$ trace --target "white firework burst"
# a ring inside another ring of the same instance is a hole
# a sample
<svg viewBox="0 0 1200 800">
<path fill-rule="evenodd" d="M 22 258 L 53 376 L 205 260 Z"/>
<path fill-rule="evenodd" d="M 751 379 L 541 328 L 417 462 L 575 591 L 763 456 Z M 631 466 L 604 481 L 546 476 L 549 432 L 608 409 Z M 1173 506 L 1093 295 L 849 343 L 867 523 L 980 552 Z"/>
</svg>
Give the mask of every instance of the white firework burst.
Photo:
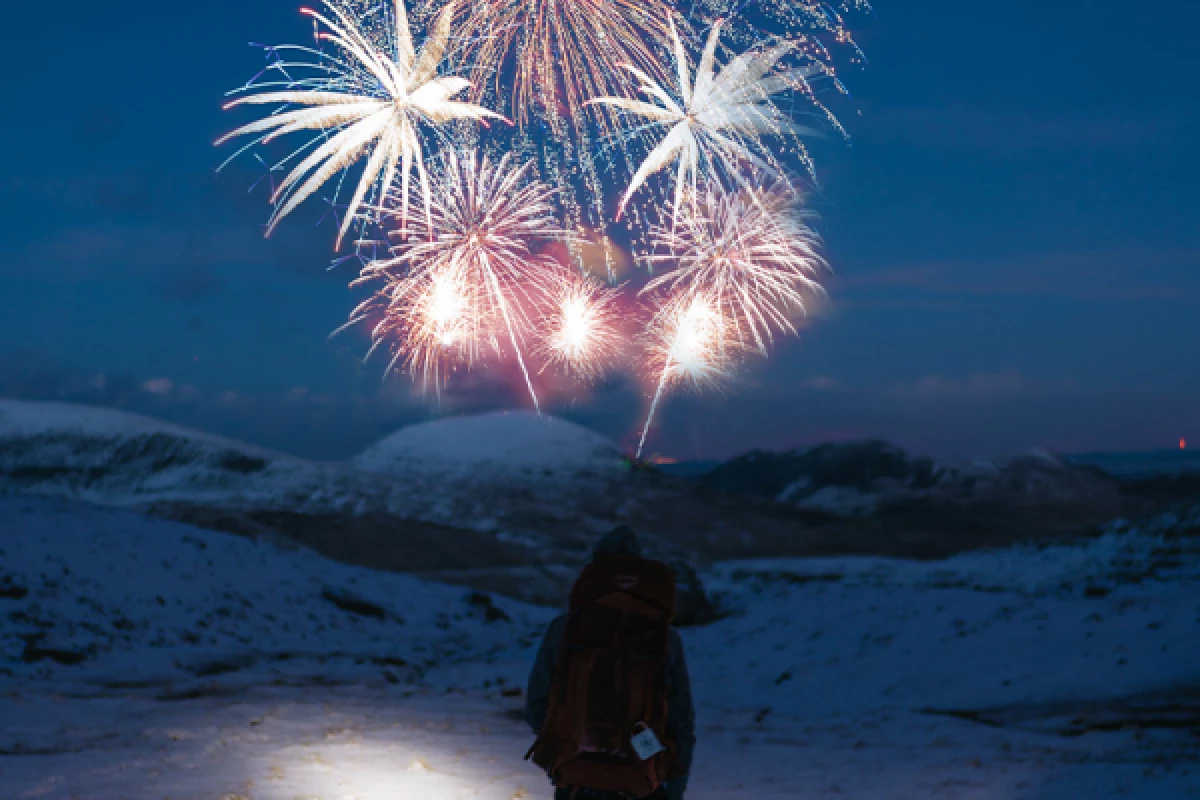
<svg viewBox="0 0 1200 800">
<path fill-rule="evenodd" d="M 786 41 L 767 48 L 742 53 L 718 70 L 716 55 L 722 23 L 713 24 L 693 78 L 685 49 L 673 22 L 671 26 L 678 86 L 674 96 L 644 71 L 627 64 L 626 68 L 641 81 L 640 91 L 656 102 L 620 97 L 599 97 L 590 102 L 608 105 L 646 119 L 646 126 L 664 126 L 669 129 L 659 143 L 650 151 L 632 177 L 619 205 L 618 217 L 633 195 L 651 176 L 676 161 L 674 207 L 677 214 L 688 189 L 695 195 L 702 169 L 712 178 L 722 175 L 739 185 L 750 185 L 744 176 L 747 167 L 773 175 L 782 174 L 777 159 L 763 146 L 762 137 L 773 136 L 797 137 L 811 131 L 798 125 L 773 102 L 772 97 L 799 85 L 808 72 L 804 70 L 778 70 L 780 61 L 794 46 Z"/>
<path fill-rule="evenodd" d="M 377 43 L 367 28 L 368 20 L 340 0 L 324 0 L 329 16 L 307 8 L 301 10 L 319 25 L 318 40 L 332 45 L 333 53 L 301 47 L 276 48 L 303 54 L 312 60 L 272 65 L 284 79 L 252 83 L 238 92 L 253 91 L 228 101 L 226 108 L 244 105 L 277 105 L 284 109 L 235 130 L 217 140 L 218 145 L 240 136 L 259 135 L 250 146 L 296 132 L 317 131 L 317 135 L 281 163 L 301 158 L 271 195 L 275 208 L 267 227 L 268 236 L 280 221 L 334 176 L 369 154 L 339 230 L 338 246 L 374 191 L 386 191 L 400 172 L 400 216 L 407 222 L 410 175 L 415 169 L 429 213 L 430 187 L 424 164 L 421 124 L 440 125 L 455 120 L 505 119 L 500 115 L 475 104 L 451 99 L 471 86 L 465 78 L 437 75 L 450 38 L 454 4 L 448 4 L 435 21 L 419 53 L 415 48 L 403 0 L 392 0 L 393 14 L 386 14 L 387 4 L 380 4 L 386 44 Z M 292 78 L 289 71 L 303 71 L 308 77 Z"/>
</svg>

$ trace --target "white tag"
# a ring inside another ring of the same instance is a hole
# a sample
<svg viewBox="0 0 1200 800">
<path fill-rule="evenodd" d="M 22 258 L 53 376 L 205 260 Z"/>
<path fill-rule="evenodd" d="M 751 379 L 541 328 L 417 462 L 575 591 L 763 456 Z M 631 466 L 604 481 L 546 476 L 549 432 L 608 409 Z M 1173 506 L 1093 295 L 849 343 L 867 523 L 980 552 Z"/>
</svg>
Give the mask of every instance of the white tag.
<svg viewBox="0 0 1200 800">
<path fill-rule="evenodd" d="M 659 740 L 652 729 L 646 727 L 644 730 L 632 736 L 631 741 L 632 746 L 639 759 L 644 761 L 647 760 L 656 754 L 666 749 Z"/>
</svg>

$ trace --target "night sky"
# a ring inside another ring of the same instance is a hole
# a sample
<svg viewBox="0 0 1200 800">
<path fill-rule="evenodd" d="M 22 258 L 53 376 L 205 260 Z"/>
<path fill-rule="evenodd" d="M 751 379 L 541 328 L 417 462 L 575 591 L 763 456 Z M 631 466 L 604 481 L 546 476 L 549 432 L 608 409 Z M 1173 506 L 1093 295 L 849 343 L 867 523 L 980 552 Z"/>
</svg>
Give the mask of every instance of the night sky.
<svg viewBox="0 0 1200 800">
<path fill-rule="evenodd" d="M 878 437 L 934 454 L 991 455 L 1042 447 L 1067 452 L 1175 447 L 1182 436 L 1200 441 L 1200 79 L 1193 39 L 1200 28 L 1200 4 L 1187 0 L 1132 5 L 1124 0 L 978 2 L 973 0 L 877 0 L 875 17 L 858 20 L 869 67 L 843 75 L 854 92 L 850 147 L 834 136 L 816 146 L 823 192 L 813 198 L 833 268 L 829 308 L 722 396 L 672 400 L 648 449 L 679 458 L 723 457 L 756 447 L 779 449 L 830 439 Z M 457 381 L 439 404 L 414 395 L 406 379 L 381 384 L 381 365 L 359 363 L 366 346 L 359 333 L 327 340 L 353 306 L 349 270 L 328 271 L 335 231 L 317 202 L 288 218 L 271 241 L 260 236 L 269 209 L 252 160 L 215 175 L 226 154 L 211 142 L 243 118 L 219 110 L 223 93 L 255 74 L 264 58 L 246 43 L 301 41 L 311 32 L 293 0 L 54 2 L 7 4 L 5 162 L 0 183 L 0 395 L 89 402 L 147 413 L 304 455 L 342 459 L 404 423 L 446 414 L 525 405 L 511 382 L 485 372 Z M 646 400 L 636 386 L 615 383 L 558 399 L 554 410 L 631 445 Z"/>
</svg>

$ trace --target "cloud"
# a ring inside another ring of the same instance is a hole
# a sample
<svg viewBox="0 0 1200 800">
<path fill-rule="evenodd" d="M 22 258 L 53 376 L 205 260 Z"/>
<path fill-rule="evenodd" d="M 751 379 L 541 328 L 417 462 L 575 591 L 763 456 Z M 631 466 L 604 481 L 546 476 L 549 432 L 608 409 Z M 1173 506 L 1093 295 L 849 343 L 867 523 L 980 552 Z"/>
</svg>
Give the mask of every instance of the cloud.
<svg viewBox="0 0 1200 800">
<path fill-rule="evenodd" d="M 144 381 L 141 385 L 141 388 L 148 393 L 161 396 L 167 396 L 171 394 L 175 388 L 173 383 L 170 379 L 164 378 L 156 378 Z"/>
<path fill-rule="evenodd" d="M 1002 112 L 984 108 L 889 109 L 866 117 L 859 136 L 876 140 L 899 140 L 931 149 L 964 148 L 1006 155 L 1029 150 L 1064 149 L 1076 151 L 1082 148 L 1124 150 L 1146 144 L 1162 136 L 1170 127 L 1169 120 L 1140 117 L 1053 113 Z"/>
<path fill-rule="evenodd" d="M 912 382 L 905 382 L 872 390 L 876 393 L 903 399 L 922 401 L 1008 400 L 1024 396 L 1045 395 L 1072 391 L 1078 388 L 1078 383 L 1072 378 L 1050 379 L 1033 379 L 1013 370 L 991 373 L 981 373 L 965 377 L 947 377 L 939 375 L 929 375 Z"/>
<path fill-rule="evenodd" d="M 1092 301 L 1175 301 L 1194 296 L 1200 291 L 1200 248 L 1146 248 L 1130 247 L 1095 250 L 1035 252 L 1008 256 L 900 264 L 841 277 L 838 286 L 849 292 L 874 292 L 909 289 L 940 295 L 963 294 L 1029 296 L 1055 296 Z"/>
<path fill-rule="evenodd" d="M 265 239 L 262 228 L 271 208 L 265 201 L 266 183 L 248 193 L 258 176 L 236 168 L 216 177 L 209 173 L 172 174 L 151 164 L 136 170 L 114 174 L 86 175 L 60 182 L 53 192 L 56 225 L 28 229 L 10 225 L 4 240 L 8 254 L 0 263 L 0 277 L 48 282 L 142 278 L 164 281 L 169 296 L 172 285 L 186 299 L 195 294 L 197 276 L 258 268 L 310 279 L 320 279 L 333 258 L 334 219 L 328 216 L 319 227 L 314 224 L 328 211 L 318 203 L 298 211 L 285 234 Z M 15 204 L 38 205 L 45 186 L 7 184 L 3 188 Z M 215 289 L 211 281 L 199 293 Z"/>
</svg>

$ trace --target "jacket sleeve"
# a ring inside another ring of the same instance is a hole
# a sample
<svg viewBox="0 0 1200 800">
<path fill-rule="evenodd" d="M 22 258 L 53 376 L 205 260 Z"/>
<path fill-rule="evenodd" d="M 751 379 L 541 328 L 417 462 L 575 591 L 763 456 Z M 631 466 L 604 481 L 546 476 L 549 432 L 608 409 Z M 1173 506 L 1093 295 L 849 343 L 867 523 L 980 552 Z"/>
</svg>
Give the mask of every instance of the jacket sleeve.
<svg viewBox="0 0 1200 800">
<path fill-rule="evenodd" d="M 524 717 L 535 733 L 541 732 L 548 709 L 549 699 L 566 623 L 566 617 L 562 616 L 555 619 L 548 628 L 544 636 L 533 665 L 527 685 Z"/>
<path fill-rule="evenodd" d="M 683 796 L 692 764 L 695 742 L 695 716 L 690 683 L 682 639 L 673 627 L 670 632 L 670 651 L 669 656 L 667 733 L 676 744 L 679 766 L 683 774 L 667 783 L 667 792 L 669 800 L 680 800 Z"/>
</svg>

